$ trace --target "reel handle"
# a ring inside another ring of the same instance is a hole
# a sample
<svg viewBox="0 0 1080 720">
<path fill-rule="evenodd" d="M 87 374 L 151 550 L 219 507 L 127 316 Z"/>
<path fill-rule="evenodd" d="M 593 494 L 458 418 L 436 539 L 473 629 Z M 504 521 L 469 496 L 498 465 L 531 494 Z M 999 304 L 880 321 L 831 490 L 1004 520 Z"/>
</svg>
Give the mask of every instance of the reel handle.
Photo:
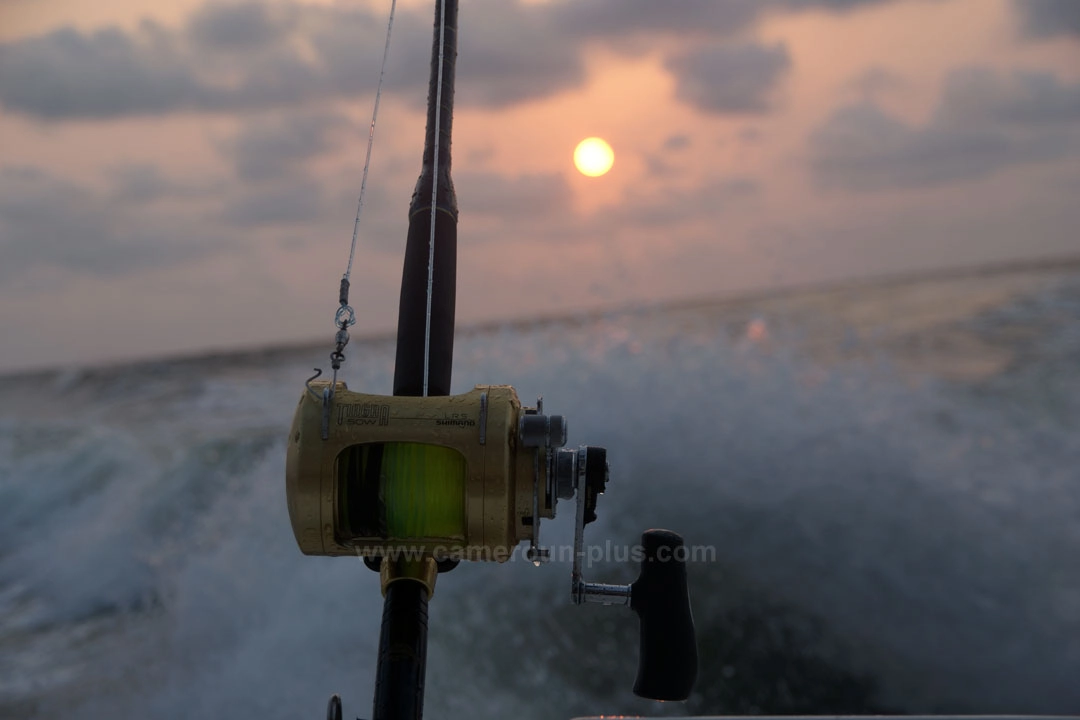
<svg viewBox="0 0 1080 720">
<path fill-rule="evenodd" d="M 680 701 L 688 699 L 696 679 L 698 663 L 696 639 L 688 591 L 684 544 L 682 536 L 667 530 L 647 530 L 641 538 L 645 555 L 638 578 L 630 587 L 630 607 L 638 614 L 640 622 L 640 649 L 638 675 L 633 690 L 636 695 L 653 700 Z"/>
</svg>

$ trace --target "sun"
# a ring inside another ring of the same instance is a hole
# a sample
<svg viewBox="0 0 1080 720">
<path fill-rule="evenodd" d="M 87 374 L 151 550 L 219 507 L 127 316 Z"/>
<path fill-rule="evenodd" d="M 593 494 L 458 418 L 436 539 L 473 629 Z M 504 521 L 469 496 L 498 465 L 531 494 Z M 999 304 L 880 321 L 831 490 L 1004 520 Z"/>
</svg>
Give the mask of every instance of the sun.
<svg viewBox="0 0 1080 720">
<path fill-rule="evenodd" d="M 598 137 L 590 137 L 581 141 L 577 146 L 574 152 L 574 163 L 577 169 L 584 175 L 591 177 L 598 177 L 603 175 L 611 169 L 614 161 L 614 152 L 610 145 L 604 140 Z"/>
</svg>

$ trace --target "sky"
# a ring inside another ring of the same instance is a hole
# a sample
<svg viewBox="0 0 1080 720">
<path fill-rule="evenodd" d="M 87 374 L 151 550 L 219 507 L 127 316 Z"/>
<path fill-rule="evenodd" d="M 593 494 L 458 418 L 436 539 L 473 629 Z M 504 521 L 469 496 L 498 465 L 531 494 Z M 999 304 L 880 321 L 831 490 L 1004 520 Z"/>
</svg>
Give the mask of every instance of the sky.
<svg viewBox="0 0 1080 720">
<path fill-rule="evenodd" d="M 461 0 L 452 165 L 459 206 L 458 324 L 712 296 L 886 274 L 1080 254 L 1080 0 Z M 338 283 L 347 260 L 390 1 L 0 0 L 0 372 L 319 340 L 331 344 Z M 352 278 L 357 336 L 395 328 L 408 204 L 420 165 L 434 2 L 399 0 Z M 586 178 L 572 167 L 573 147 L 587 136 L 602 136 L 615 150 L 615 166 L 601 178 Z"/>
</svg>

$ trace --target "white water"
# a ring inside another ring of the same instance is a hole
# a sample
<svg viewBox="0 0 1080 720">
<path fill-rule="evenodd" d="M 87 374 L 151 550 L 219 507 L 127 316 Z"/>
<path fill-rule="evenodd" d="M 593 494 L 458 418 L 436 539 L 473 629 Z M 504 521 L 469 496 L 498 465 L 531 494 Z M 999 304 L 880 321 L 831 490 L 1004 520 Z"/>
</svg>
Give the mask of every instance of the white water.
<svg viewBox="0 0 1080 720">
<path fill-rule="evenodd" d="M 570 418 L 570 442 L 606 445 L 613 476 L 588 540 L 632 542 L 645 527 L 666 526 L 717 550 L 717 561 L 691 566 L 696 621 L 704 634 L 702 688 L 732 685 L 770 692 L 786 675 L 709 657 L 717 639 L 740 633 L 729 612 L 762 609 L 775 632 L 812 625 L 797 649 L 815 663 L 872 680 L 875 702 L 902 711 L 1080 713 L 1080 319 L 1080 273 L 1066 270 L 922 282 L 674 310 L 644 311 L 463 334 L 456 349 L 455 386 L 461 391 L 478 382 L 514 383 L 525 400 L 543 393 L 547 410 Z M 290 533 L 283 493 L 284 436 L 304 380 L 330 349 L 322 348 L 0 379 L 0 714 L 12 717 L 320 718 L 329 693 L 343 693 L 347 716 L 368 716 L 381 601 L 376 576 L 354 560 L 301 557 Z M 429 718 L 559 717 L 603 712 L 670 711 L 631 698 L 636 622 L 621 609 L 568 607 L 569 567 L 469 565 L 441 578 L 432 605 L 427 705 Z M 351 388 L 388 392 L 393 358 L 392 342 L 353 343 L 345 376 Z M 569 509 L 544 529 L 549 543 L 568 543 Z M 634 568 L 608 565 L 592 570 L 596 580 L 632 579 Z M 705 695 L 670 712 L 722 711 Z M 828 713 L 835 706 L 814 700 L 808 710 Z"/>
</svg>

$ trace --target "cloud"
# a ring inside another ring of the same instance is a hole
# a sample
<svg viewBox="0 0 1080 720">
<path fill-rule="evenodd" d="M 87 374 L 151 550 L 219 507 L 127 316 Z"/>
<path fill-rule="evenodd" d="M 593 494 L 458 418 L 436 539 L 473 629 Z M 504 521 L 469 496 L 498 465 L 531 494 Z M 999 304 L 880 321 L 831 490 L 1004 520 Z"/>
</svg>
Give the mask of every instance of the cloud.
<svg viewBox="0 0 1080 720">
<path fill-rule="evenodd" d="M 379 60 L 371 48 L 382 47 L 385 20 L 363 10 L 283 3 L 272 10 L 250 3 L 230 6 L 208 5 L 199 10 L 184 29 L 169 29 L 147 21 L 131 32 L 112 27 L 89 34 L 65 29 L 0 45 L 0 100 L 6 109 L 48 119 L 105 118 L 184 111 L 221 112 L 256 110 L 302 105 L 315 100 L 356 95 L 374 90 L 378 73 L 361 71 Z M 417 17 L 406 15 L 398 20 L 397 34 L 407 37 L 428 34 Z M 407 61 L 397 64 L 398 89 L 414 91 L 424 83 L 424 76 L 403 77 L 411 64 Z M 427 47 L 406 43 L 406 57 L 410 51 L 426 65 Z"/>
<path fill-rule="evenodd" d="M 664 142 L 663 147 L 664 150 L 669 151 L 681 150 L 687 147 L 691 144 L 691 140 L 689 136 L 685 134 L 680 133 L 669 136 Z"/>
<path fill-rule="evenodd" d="M 262 117 L 250 122 L 232 141 L 224 145 L 223 151 L 233 159 L 238 176 L 243 180 L 256 181 L 282 175 L 294 170 L 305 161 L 321 154 L 331 147 L 330 137 L 334 131 L 351 125 L 347 117 L 336 113 L 300 112 L 279 114 L 268 118 Z"/>
<path fill-rule="evenodd" d="M 653 0 L 569 0 L 550 6 L 556 31 L 568 37 L 615 39 L 635 34 L 686 33 L 708 37 L 730 37 L 752 26 L 758 19 L 768 3 L 762 3 L 758 0 L 728 0 L 724 2 L 713 0 L 680 0 L 677 5 Z"/>
<path fill-rule="evenodd" d="M 850 86 L 852 90 L 862 101 L 873 102 L 881 96 L 905 87 L 905 80 L 894 72 L 880 66 L 872 66 L 861 72 L 851 81 Z"/>
<path fill-rule="evenodd" d="M 806 10 L 821 10 L 841 13 L 853 11 L 876 5 L 887 4 L 893 0 L 781 0 L 776 4 L 793 11 Z"/>
<path fill-rule="evenodd" d="M 526 175 L 511 177 L 493 173 L 464 172 L 454 176 L 460 205 L 467 208 L 468 216 L 488 216 L 510 220 L 528 220 L 549 218 L 555 216 L 569 216 L 572 212 L 572 192 L 564 176 L 558 173 Z"/>
<path fill-rule="evenodd" d="M 278 242 L 302 229 L 306 244 L 313 248 L 347 239 L 356 198 L 329 196 L 322 184 L 302 173 L 270 177 L 259 183 L 226 183 L 218 179 L 182 182 L 164 175 L 153 165 L 125 165 L 106 170 L 107 185 L 101 190 L 67 181 L 34 167 L 0 167 L 0 277 L 1 281 L 38 268 L 59 268 L 83 275 L 106 277 L 126 276 L 147 268 L 158 268 L 249 248 L 251 242 Z M 365 219 L 365 233 L 379 228 L 389 211 L 374 192 L 375 201 Z"/>
<path fill-rule="evenodd" d="M 462 19 L 459 40 L 457 99 L 461 105 L 495 108 L 550 96 L 562 91 L 578 87 L 585 81 L 585 67 L 580 44 L 574 37 L 560 32 L 549 11 L 542 6 L 529 6 L 505 0 L 487 0 L 465 6 L 468 17 Z"/>
<path fill-rule="evenodd" d="M 80 117 L 105 118 L 137 114 L 156 114 L 198 103 L 205 90 L 163 32 L 146 24 L 134 37 L 114 28 L 85 35 L 70 29 L 57 30 L 46 35 L 0 45 L 0 101 L 8 109 L 46 118 Z"/>
<path fill-rule="evenodd" d="M 108 173 L 114 186 L 114 198 L 121 202 L 140 204 L 153 202 L 165 196 L 172 189 L 171 184 L 165 179 L 156 165 L 144 164 L 129 164 L 113 168 Z"/>
<path fill-rule="evenodd" d="M 619 210 L 619 214 L 629 227 L 658 230 L 662 233 L 686 225 L 699 225 L 703 222 L 715 223 L 730 215 L 735 204 L 748 202 L 753 198 L 762 194 L 763 190 L 758 181 L 751 177 L 734 175 L 718 175 L 704 178 L 701 182 L 690 187 L 663 186 L 658 192 L 631 192 Z"/>
<path fill-rule="evenodd" d="M 942 101 L 937 113 L 937 122 L 957 125 L 969 123 L 990 122 L 1030 128 L 1080 123 L 1080 83 L 1072 85 L 1062 83 L 1055 74 L 1044 72 L 1017 71 L 1006 79 L 992 71 L 980 68 L 966 68 L 955 71 L 947 78 Z"/>
<path fill-rule="evenodd" d="M 664 65 L 676 77 L 676 96 L 681 100 L 703 111 L 717 113 L 762 113 L 770 108 L 772 96 L 781 78 L 791 68 L 791 60 L 786 48 L 781 44 L 769 47 L 755 44 L 700 46 L 667 58 Z"/>
<path fill-rule="evenodd" d="M 229 198 L 221 217 L 229 225 L 241 227 L 293 226 L 316 221 L 322 216 L 324 207 L 323 188 L 316 180 L 302 176 L 295 178 L 283 178 L 270 186 L 244 190 L 238 197 Z"/>
<path fill-rule="evenodd" d="M 564 35 L 581 38 L 613 40 L 636 34 L 677 34 L 681 37 L 688 35 L 717 39 L 732 38 L 752 28 L 766 13 L 816 11 L 846 12 L 874 5 L 885 4 L 896 0 L 680 0 L 676 3 L 653 0 L 565 0 L 548 6 L 557 31 Z"/>
<path fill-rule="evenodd" d="M 1065 85 L 1052 75 L 1019 72 L 1006 77 L 981 69 L 967 69 L 955 72 L 947 79 L 939 106 L 927 123 L 914 126 L 891 116 L 871 102 L 840 108 L 811 137 L 811 169 L 817 180 L 831 186 L 860 191 L 937 186 L 981 178 L 1009 166 L 1053 160 L 1080 151 L 1080 134 L 1075 129 L 1080 121 L 1080 85 Z"/>
<path fill-rule="evenodd" d="M 1021 32 L 1026 36 L 1033 39 L 1042 39 L 1063 36 L 1080 37 L 1080 4 L 1074 0 L 1013 0 L 1013 8 L 1019 19 Z"/>
<path fill-rule="evenodd" d="M 208 4 L 199 9 L 183 29 L 173 30 L 149 22 L 130 32 L 115 28 L 84 34 L 69 28 L 0 45 L 0 100 L 7 110 L 49 119 L 100 119 L 184 111 L 227 112 L 308 106 L 316 102 L 359 96 L 375 90 L 387 19 L 363 9 L 284 3 L 273 6 L 246 2 L 239 5 Z M 490 1 L 469 7 L 474 14 L 462 35 L 467 44 L 460 56 L 459 104 L 494 107 L 545 96 L 582 83 L 585 71 L 579 48 L 558 34 L 542 11 L 522 4 Z M 386 81 L 387 93 L 398 93 L 416 105 L 424 103 L 428 76 L 433 14 L 403 11 L 397 15 Z"/>
<path fill-rule="evenodd" d="M 677 170 L 670 161 L 672 157 L 691 145 L 691 139 L 687 134 L 677 133 L 667 137 L 661 145 L 658 152 L 645 152 L 641 154 L 645 164 L 647 176 L 658 177 L 668 175 Z"/>
<path fill-rule="evenodd" d="M 251 1 L 235 4 L 211 3 L 198 8 L 189 20 L 187 26 L 187 35 L 193 47 L 204 52 L 258 51 L 272 48 L 288 38 L 288 26 L 297 20 L 293 5 L 271 5 Z"/>
<path fill-rule="evenodd" d="M 47 266 L 60 267 L 100 275 L 116 275 L 138 268 L 180 260 L 218 250 L 219 246 L 204 234 L 193 234 L 181 223 L 169 222 L 159 215 L 148 216 L 83 187 L 54 177 L 36 168 L 6 167 L 0 169 L 0 252 L 6 260 L 0 267 L 0 277 L 8 277 L 35 267 Z"/>
<path fill-rule="evenodd" d="M 1001 132 L 994 130 L 940 126 L 912 127 L 886 114 L 875 105 L 867 104 L 840 109 L 811 139 L 814 152 L 811 168 L 819 181 L 851 190 L 875 190 L 932 186 L 975 178 L 1024 160 L 1026 153 Z"/>
<path fill-rule="evenodd" d="M 225 187 L 221 179 L 201 178 L 198 183 L 188 182 L 165 176 L 157 165 L 142 163 L 127 163 L 106 168 L 105 176 L 112 189 L 107 198 L 121 207 L 148 204 L 164 200 L 187 200 L 220 197 Z"/>
<path fill-rule="evenodd" d="M 256 2 L 208 3 L 198 8 L 181 28 L 169 28 L 146 20 L 133 31 L 112 27 L 88 33 L 68 28 L 0 44 L 0 101 L 7 110 L 50 120 L 100 119 L 179 112 L 231 112 L 304 107 L 374 92 L 387 18 L 364 8 L 285 1 L 271 4 Z M 733 38 L 754 26 L 766 13 L 814 10 L 845 11 L 890 0 L 808 0 L 796 3 L 783 0 L 681 0 L 676 6 L 651 0 L 569 0 L 545 4 L 526 4 L 518 0 L 475 0 L 462 9 L 458 105 L 495 108 L 542 98 L 580 86 L 585 80 L 584 50 L 589 43 L 617 45 L 628 37 L 669 35 L 710 43 Z M 425 99 L 434 15 L 427 9 L 404 9 L 396 16 L 385 90 L 419 106 Z M 693 62 L 717 62 L 703 49 L 703 58 L 689 57 L 689 96 L 697 98 L 698 83 L 708 81 L 693 74 Z M 713 88 L 701 93 L 703 102 L 726 102 Z M 748 58 L 748 72 L 768 72 Z"/>
</svg>

